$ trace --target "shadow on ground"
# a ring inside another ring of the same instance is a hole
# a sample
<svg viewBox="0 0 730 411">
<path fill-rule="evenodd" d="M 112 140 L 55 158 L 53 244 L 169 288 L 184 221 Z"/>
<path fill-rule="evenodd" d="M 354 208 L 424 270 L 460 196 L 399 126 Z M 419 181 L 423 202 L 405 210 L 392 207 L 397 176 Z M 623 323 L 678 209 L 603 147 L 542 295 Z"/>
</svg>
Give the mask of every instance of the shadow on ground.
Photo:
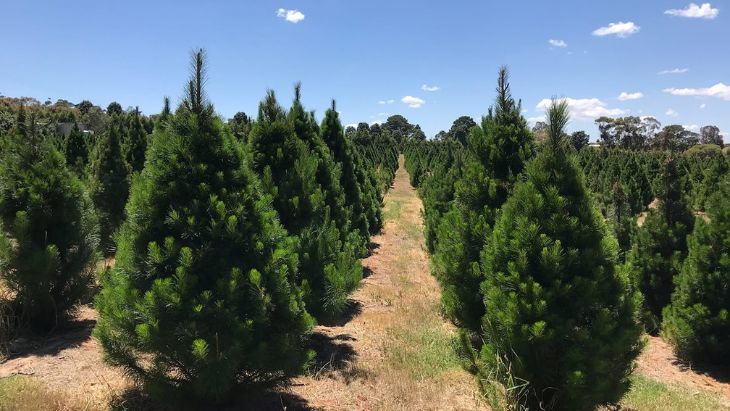
<svg viewBox="0 0 730 411">
<path fill-rule="evenodd" d="M 730 383 L 730 367 L 724 367 L 716 364 L 700 363 L 692 363 L 682 360 L 676 359 L 671 362 L 683 371 L 691 370 L 695 373 L 708 376 L 719 382 L 727 384 Z"/>
<path fill-rule="evenodd" d="M 335 317 L 327 319 L 323 319 L 319 321 L 320 325 L 331 327 L 341 327 L 348 323 L 362 312 L 362 303 L 358 301 L 352 299 L 348 299 L 347 306 L 340 314 Z"/>
<path fill-rule="evenodd" d="M 65 349 L 78 347 L 89 339 L 96 324 L 96 320 L 92 319 L 79 319 L 77 320 L 71 320 L 63 323 L 50 334 L 46 336 L 40 336 L 27 333 L 16 339 L 9 344 L 9 353 L 8 360 L 30 356 L 54 356 Z"/>
</svg>

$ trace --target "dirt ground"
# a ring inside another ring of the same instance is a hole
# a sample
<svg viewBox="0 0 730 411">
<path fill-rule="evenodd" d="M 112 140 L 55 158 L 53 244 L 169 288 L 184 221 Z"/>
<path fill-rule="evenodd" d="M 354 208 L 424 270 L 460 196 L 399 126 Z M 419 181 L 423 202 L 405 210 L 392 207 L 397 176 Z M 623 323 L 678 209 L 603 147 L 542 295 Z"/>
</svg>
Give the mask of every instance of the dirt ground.
<svg viewBox="0 0 730 411">
<path fill-rule="evenodd" d="M 337 323 L 321 325 L 316 328 L 312 340 L 318 357 L 307 376 L 296 378 L 290 387 L 271 394 L 260 404 L 247 404 L 256 409 L 398 410 L 407 409 L 471 410 L 488 408 L 481 399 L 472 376 L 462 370 L 450 346 L 454 328 L 440 316 L 438 310 L 439 286 L 429 272 L 428 258 L 423 245 L 421 213 L 422 203 L 408 181 L 408 175 L 402 165 L 385 200 L 386 223 L 383 232 L 372 239 L 372 255 L 363 261 L 366 275 L 361 286 L 352 296 L 350 313 Z M 133 383 L 117 370 L 104 364 L 100 348 L 91 335 L 97 315 L 90 306 L 80 308 L 76 321 L 44 340 L 15 341 L 15 353 L 0 365 L 0 378 L 23 374 L 41 382 L 50 390 L 62 393 L 73 409 L 106 409 L 111 400 L 119 405 L 119 396 Z M 659 381 L 718 393 L 730 404 L 730 376 L 686 366 L 677 360 L 670 347 L 659 338 L 649 337 L 649 344 L 637 363 L 638 372 Z"/>
<path fill-rule="evenodd" d="M 647 346 L 637 361 L 637 369 L 638 373 L 667 384 L 675 384 L 692 389 L 705 390 L 717 393 L 722 397 L 724 404 L 730 407 L 730 373 L 726 370 L 713 369 L 704 367 L 695 367 L 680 360 L 674 354 L 671 346 L 659 337 L 647 336 L 648 340 Z"/>
</svg>

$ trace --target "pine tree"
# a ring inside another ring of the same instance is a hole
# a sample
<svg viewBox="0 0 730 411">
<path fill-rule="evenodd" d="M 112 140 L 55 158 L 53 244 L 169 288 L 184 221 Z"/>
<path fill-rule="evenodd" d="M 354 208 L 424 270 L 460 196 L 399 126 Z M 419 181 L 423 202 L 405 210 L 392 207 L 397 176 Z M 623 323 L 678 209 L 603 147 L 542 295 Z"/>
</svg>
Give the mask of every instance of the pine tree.
<svg viewBox="0 0 730 411">
<path fill-rule="evenodd" d="M 366 208 L 372 206 L 365 198 L 363 191 L 358 181 L 354 154 L 351 144 L 345 137 L 343 128 L 333 99 L 331 108 L 326 113 L 320 129 L 321 137 L 332 153 L 333 159 L 339 164 L 341 169 L 340 184 L 344 191 L 346 205 L 351 210 L 352 227 L 359 232 L 363 242 L 367 242 L 369 238 L 369 222 Z"/>
<path fill-rule="evenodd" d="M 145 154 L 147 147 L 147 134 L 140 119 L 140 114 L 137 107 L 129 120 L 128 133 L 127 133 L 123 142 L 123 149 L 126 160 L 132 172 L 140 172 L 144 166 L 145 158 Z"/>
<path fill-rule="evenodd" d="M 14 305 L 22 325 L 29 325 L 37 331 L 45 332 L 55 327 L 79 302 L 88 292 L 88 286 L 93 276 L 96 244 L 98 240 L 96 219 L 93 209 L 80 181 L 66 168 L 64 156 L 47 140 L 38 135 L 34 126 L 35 118 L 30 118 L 31 126 L 27 128 L 24 119 L 12 134 L 0 141 L 2 157 L 0 164 L 0 279 L 14 295 Z"/>
<path fill-rule="evenodd" d="M 625 261 L 625 254 L 630 250 L 631 244 L 631 237 L 634 226 L 633 218 L 625 191 L 622 184 L 617 181 L 613 187 L 611 203 L 608 214 L 608 220 L 615 236 L 618 241 L 619 249 L 619 262 Z"/>
<path fill-rule="evenodd" d="M 671 304 L 663 310 L 662 334 L 674 347 L 680 358 L 692 361 L 707 361 L 713 363 L 730 364 L 730 185 L 727 181 L 718 187 L 719 191 L 708 200 L 708 222 L 701 218 L 697 220 L 693 233 L 688 238 L 688 255 L 681 272 L 675 279 L 676 289 L 672 296 Z"/>
<path fill-rule="evenodd" d="M 628 279 L 615 272 L 616 243 L 591 200 L 583 176 L 563 136 L 564 127 L 568 120 L 567 102 L 554 102 L 548 111 L 548 140 L 538 155 L 527 167 L 527 180 L 518 183 L 498 218 L 489 243 L 481 254 L 485 280 L 481 285 L 486 311 L 482 322 L 484 343 L 478 364 L 481 380 L 505 363 L 509 366 L 499 377 L 528 382 L 529 390 L 523 399 L 530 409 L 548 409 L 593 410 L 597 405 L 618 401 L 629 386 L 628 378 L 634 359 L 640 351 L 640 329 L 636 322 L 636 307 L 639 297 L 630 291 Z"/>
<path fill-rule="evenodd" d="M 66 162 L 70 169 L 74 171 L 78 175 L 83 175 L 88 162 L 89 152 L 86 141 L 85 141 L 83 132 L 79 129 L 78 124 L 75 123 L 73 129 L 64 141 L 64 151 Z"/>
<path fill-rule="evenodd" d="M 144 383 L 153 395 L 169 400 L 171 390 L 182 399 L 195 398 L 208 405 L 222 401 L 235 393 L 237 387 L 267 386 L 300 371 L 310 355 L 302 349 L 302 337 L 312 326 L 312 320 L 305 310 L 298 290 L 291 284 L 298 270 L 293 238 L 287 236 L 252 170 L 244 150 L 214 113 L 204 94 L 204 56 L 201 50 L 194 55 L 193 70 L 186 97 L 169 125 L 157 129 L 150 148 L 147 165 L 133 183 L 127 209 L 127 219 L 120 230 L 116 266 L 103 280 L 103 289 L 96 302 L 100 317 L 95 333 L 111 363 L 121 366 Z"/>
<path fill-rule="evenodd" d="M 277 101 L 274 93 L 270 91 L 260 105 L 258 118 L 249 135 L 249 142 L 253 152 L 255 169 L 262 177 L 264 189 L 273 196 L 275 207 L 285 228 L 299 239 L 299 253 L 301 257 L 301 275 L 300 284 L 304 292 L 308 310 L 320 320 L 336 316 L 347 307 L 347 295 L 358 285 L 362 275 L 362 267 L 356 257 L 356 249 L 343 238 L 341 227 L 333 217 L 333 212 L 328 203 L 332 198 L 322 185 L 320 165 L 323 159 L 310 146 L 313 131 L 308 125 L 308 120 L 299 114 L 291 114 L 287 117 Z"/>
<path fill-rule="evenodd" d="M 102 250 L 106 255 L 112 255 L 116 249 L 112 236 L 122 223 L 124 215 L 124 208 L 129 195 L 129 168 L 122 155 L 120 140 L 121 119 L 117 115 L 113 115 L 102 134 L 97 140 L 92 156 L 89 188 L 91 197 L 99 215 L 100 225 L 100 235 Z"/>
<path fill-rule="evenodd" d="M 627 257 L 626 269 L 629 270 L 632 282 L 643 294 L 644 305 L 643 322 L 648 332 L 657 333 L 661 321 L 662 311 L 669 303 L 674 287 L 674 278 L 679 272 L 687 253 L 687 245 L 686 238 L 693 228 L 694 217 L 685 202 L 675 158 L 669 157 L 665 162 L 663 170 L 659 178 L 658 197 L 659 203 L 656 209 L 650 210 L 642 226 L 638 229 L 633 246 Z"/>
<path fill-rule="evenodd" d="M 499 209 L 506 200 L 512 186 L 523 169 L 526 161 L 532 156 L 533 148 L 532 136 L 522 115 L 520 103 L 515 101 L 511 95 L 507 67 L 502 67 L 499 71 L 496 102 L 482 122 L 481 126 L 472 128 L 468 141 L 462 178 L 455 183 L 455 199 L 451 209 L 445 214 L 437 233 L 439 248 L 434 257 L 436 275 L 442 286 L 442 303 L 448 316 L 461 326 L 472 331 L 478 331 L 484 308 L 479 293 L 479 284 L 482 280 L 482 274 L 479 268 L 479 254 L 486 242 Z"/>
</svg>

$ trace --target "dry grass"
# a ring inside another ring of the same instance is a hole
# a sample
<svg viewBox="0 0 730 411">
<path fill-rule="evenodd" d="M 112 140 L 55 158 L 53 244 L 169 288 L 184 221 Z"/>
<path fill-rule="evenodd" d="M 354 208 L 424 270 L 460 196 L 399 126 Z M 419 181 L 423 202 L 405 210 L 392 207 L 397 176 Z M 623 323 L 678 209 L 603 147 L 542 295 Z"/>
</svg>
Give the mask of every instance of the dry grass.
<svg viewBox="0 0 730 411">
<path fill-rule="evenodd" d="M 85 407 L 69 403 L 66 397 L 57 392 L 50 391 L 44 387 L 41 383 L 34 379 L 28 377 L 18 376 L 11 377 L 0 379 L 0 411 L 33 411 L 44 410 L 53 411 L 85 409 Z"/>
<path fill-rule="evenodd" d="M 652 411 L 692 411 L 715 410 L 729 410 L 730 406 L 722 400 L 720 396 L 711 392 L 699 389 L 694 389 L 684 386 L 669 384 L 665 384 L 641 375 L 635 375 L 632 379 L 632 388 L 620 403 L 622 408 L 633 410 Z"/>
</svg>

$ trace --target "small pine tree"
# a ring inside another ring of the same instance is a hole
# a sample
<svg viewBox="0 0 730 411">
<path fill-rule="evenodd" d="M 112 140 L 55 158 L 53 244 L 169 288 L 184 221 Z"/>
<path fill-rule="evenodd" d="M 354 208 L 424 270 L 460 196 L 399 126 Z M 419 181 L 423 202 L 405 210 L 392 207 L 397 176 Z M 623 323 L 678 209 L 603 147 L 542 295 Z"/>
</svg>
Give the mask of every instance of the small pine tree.
<svg viewBox="0 0 730 411">
<path fill-rule="evenodd" d="M 29 130 L 24 124 L 0 142 L 3 159 L 0 163 L 0 280 L 14 295 L 14 304 L 22 325 L 29 325 L 37 331 L 45 332 L 55 327 L 62 318 L 71 311 L 88 292 L 88 286 L 92 278 L 98 238 L 96 216 L 80 181 L 66 167 L 64 157 L 50 142 L 37 135 L 32 125 Z"/>
<path fill-rule="evenodd" d="M 481 256 L 486 279 L 481 286 L 486 312 L 482 322 L 484 343 L 478 363 L 480 378 L 498 369 L 502 360 L 511 367 L 501 377 L 528 382 L 530 390 L 524 399 L 529 409 L 595 410 L 596 405 L 618 401 L 629 386 L 628 378 L 634 359 L 641 350 L 641 331 L 636 322 L 637 294 L 630 291 L 628 280 L 615 272 L 616 244 L 597 209 L 593 206 L 581 172 L 563 137 L 563 129 L 568 120 L 567 102 L 554 102 L 548 111 L 549 139 L 527 169 L 527 181 L 518 183 L 497 221 L 490 241 Z"/>
<path fill-rule="evenodd" d="M 658 205 L 656 209 L 650 210 L 642 226 L 638 229 L 633 246 L 627 257 L 626 269 L 630 271 L 632 282 L 642 293 L 644 300 L 643 322 L 648 332 L 658 333 L 663 309 L 669 304 L 674 287 L 674 278 L 679 272 L 687 253 L 687 245 L 686 238 L 693 228 L 694 217 L 685 202 L 675 158 L 669 157 L 665 162 L 659 181 Z"/>
<path fill-rule="evenodd" d="M 139 110 L 136 108 L 129 121 L 128 131 L 123 142 L 123 149 L 126 160 L 132 172 L 140 172 L 144 166 L 145 158 L 145 154 L 147 146 L 147 134 L 141 121 Z"/>
<path fill-rule="evenodd" d="M 99 215 L 100 225 L 100 235 L 102 251 L 108 256 L 113 254 L 115 250 L 114 242 L 112 236 L 122 223 L 124 214 L 124 209 L 129 193 L 129 169 L 122 155 L 122 150 L 120 142 L 120 118 L 114 114 L 107 124 L 105 130 L 97 140 L 92 156 L 89 188 L 92 199 Z"/>
<path fill-rule="evenodd" d="M 730 365 L 730 184 L 726 183 L 719 186 L 719 191 L 708 200 L 708 221 L 698 218 L 693 232 L 688 238 L 688 255 L 681 272 L 675 279 L 676 289 L 672 296 L 671 304 L 663 310 L 662 335 L 673 345 L 679 357 L 691 361 L 705 361 Z"/>
<path fill-rule="evenodd" d="M 626 253 L 630 250 L 631 244 L 631 237 L 634 226 L 633 218 L 630 211 L 630 206 L 622 184 L 618 181 L 614 183 L 612 193 L 611 204 L 608 213 L 608 220 L 618 241 L 619 249 L 619 261 L 624 263 Z"/>
<path fill-rule="evenodd" d="M 75 123 L 73 129 L 64 141 L 64 153 L 68 167 L 78 175 L 84 174 L 86 166 L 88 162 L 89 152 L 83 133 Z"/>
<path fill-rule="evenodd" d="M 194 55 L 193 72 L 185 99 L 168 125 L 157 129 L 150 148 L 147 165 L 133 183 L 125 222 L 120 230 L 116 266 L 103 280 L 103 289 L 96 302 L 100 317 L 95 333 L 111 363 L 121 366 L 144 383 L 154 396 L 170 399 L 170 390 L 183 398 L 194 398 L 208 405 L 223 401 L 236 392 L 237 387 L 268 386 L 301 371 L 310 354 L 302 348 L 304 335 L 312 325 L 312 320 L 305 310 L 298 290 L 291 284 L 297 269 L 294 239 L 287 236 L 249 164 L 249 157 L 216 115 L 204 95 L 204 57 L 202 50 Z"/>
</svg>

